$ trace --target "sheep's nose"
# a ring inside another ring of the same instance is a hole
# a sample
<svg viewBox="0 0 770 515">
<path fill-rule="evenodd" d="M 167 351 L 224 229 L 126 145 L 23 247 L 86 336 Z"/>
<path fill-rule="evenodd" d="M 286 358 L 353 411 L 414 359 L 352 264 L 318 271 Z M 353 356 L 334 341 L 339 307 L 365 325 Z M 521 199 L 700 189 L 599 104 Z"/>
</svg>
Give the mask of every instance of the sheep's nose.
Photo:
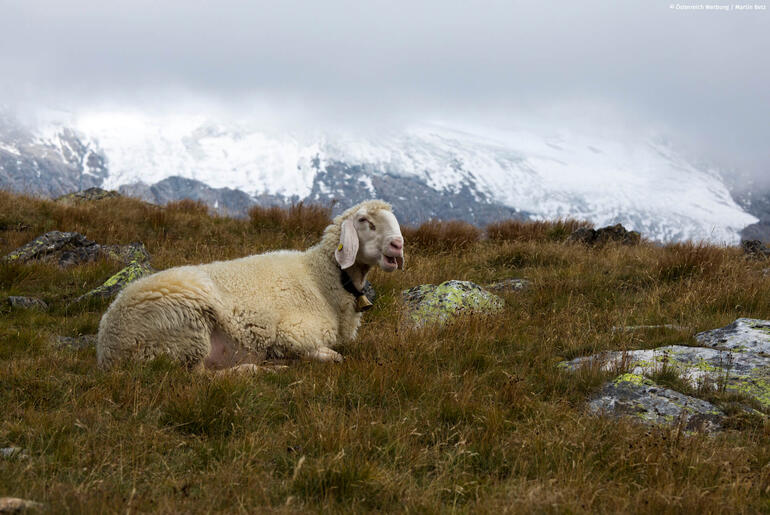
<svg viewBox="0 0 770 515">
<path fill-rule="evenodd" d="M 400 238 L 394 238 L 394 239 L 390 241 L 390 247 L 391 247 L 395 250 L 400 252 L 403 248 L 403 240 Z"/>
</svg>

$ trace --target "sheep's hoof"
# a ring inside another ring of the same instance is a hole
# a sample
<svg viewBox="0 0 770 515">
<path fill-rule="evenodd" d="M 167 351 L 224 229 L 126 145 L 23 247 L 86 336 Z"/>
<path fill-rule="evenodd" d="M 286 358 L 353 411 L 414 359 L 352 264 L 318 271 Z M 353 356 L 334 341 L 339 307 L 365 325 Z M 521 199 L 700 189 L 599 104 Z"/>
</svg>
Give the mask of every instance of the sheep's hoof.
<svg viewBox="0 0 770 515">
<path fill-rule="evenodd" d="M 343 362 L 343 356 L 337 352 L 327 347 L 322 347 L 317 349 L 316 349 L 308 354 L 308 358 L 316 361 L 325 362 Z"/>
<path fill-rule="evenodd" d="M 263 366 L 250 363 L 246 363 L 222 370 L 218 371 L 216 375 L 225 374 L 258 374 L 266 372 L 271 373 L 276 373 L 280 370 L 288 368 L 286 365 L 269 365 Z"/>
</svg>

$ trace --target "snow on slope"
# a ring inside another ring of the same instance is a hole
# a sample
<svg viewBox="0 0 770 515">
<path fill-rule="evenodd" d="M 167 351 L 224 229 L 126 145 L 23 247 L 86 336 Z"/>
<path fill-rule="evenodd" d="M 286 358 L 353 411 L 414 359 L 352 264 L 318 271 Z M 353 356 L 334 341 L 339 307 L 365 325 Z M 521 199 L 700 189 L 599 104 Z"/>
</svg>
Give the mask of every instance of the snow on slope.
<svg viewBox="0 0 770 515">
<path fill-rule="evenodd" d="M 696 168 L 664 144 L 651 140 L 621 141 L 572 132 L 505 131 L 462 127 L 448 124 L 419 124 L 403 130 L 365 136 L 347 133 L 271 131 L 235 123 L 215 123 L 198 116 L 151 116 L 134 112 L 105 112 L 80 115 L 72 122 L 77 130 L 98 143 L 108 160 L 109 176 L 104 186 L 111 188 L 139 181 L 151 184 L 172 175 L 200 180 L 213 187 L 231 187 L 252 194 L 268 193 L 303 198 L 310 193 L 315 175 L 328 162 L 341 161 L 351 165 L 363 165 L 373 173 L 415 176 L 438 190 L 456 190 L 471 181 L 478 192 L 495 201 L 528 212 L 541 219 L 568 217 L 591 220 L 598 226 L 619 222 L 659 241 L 700 240 L 733 244 L 739 242 L 739 230 L 757 220 L 737 206 L 716 171 Z"/>
</svg>

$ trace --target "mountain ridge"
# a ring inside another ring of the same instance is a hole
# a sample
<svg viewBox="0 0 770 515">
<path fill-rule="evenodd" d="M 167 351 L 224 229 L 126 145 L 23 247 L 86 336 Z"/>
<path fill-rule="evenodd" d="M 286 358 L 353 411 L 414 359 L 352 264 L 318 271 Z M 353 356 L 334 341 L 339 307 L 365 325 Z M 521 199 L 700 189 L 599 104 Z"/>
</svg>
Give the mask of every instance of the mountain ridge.
<svg viewBox="0 0 770 515">
<path fill-rule="evenodd" d="M 759 220 L 736 202 L 718 171 L 689 163 L 665 143 L 651 139 L 627 142 L 562 131 L 550 134 L 522 131 L 473 130 L 438 124 L 424 124 L 375 135 L 277 133 L 183 117 L 169 120 L 101 115 L 47 126 L 38 133 L 19 131 L 7 122 L 0 133 L 0 185 L 10 189 L 52 196 L 91 186 L 110 188 L 160 204 L 186 197 L 202 200 L 219 212 L 243 216 L 250 206 L 307 201 L 332 204 L 340 210 L 363 198 L 380 197 L 392 203 L 406 223 L 416 224 L 426 220 L 456 218 L 482 225 L 504 218 L 537 219 L 580 218 L 602 225 L 620 223 L 658 241 L 701 240 L 737 244 L 743 229 Z M 17 156 L 13 153 L 31 155 L 20 165 L 11 163 Z M 24 182 L 31 175 L 37 180 Z"/>
</svg>

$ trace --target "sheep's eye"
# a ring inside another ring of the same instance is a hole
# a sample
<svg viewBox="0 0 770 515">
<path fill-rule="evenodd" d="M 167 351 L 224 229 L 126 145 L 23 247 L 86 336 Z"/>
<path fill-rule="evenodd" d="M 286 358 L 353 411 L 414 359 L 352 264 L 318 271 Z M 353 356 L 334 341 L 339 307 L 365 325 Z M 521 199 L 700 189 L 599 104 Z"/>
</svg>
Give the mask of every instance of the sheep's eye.
<svg viewBox="0 0 770 515">
<path fill-rule="evenodd" d="M 369 227 L 371 230 L 375 230 L 375 225 L 365 217 L 361 217 L 359 220 L 359 223 L 368 223 Z"/>
</svg>

